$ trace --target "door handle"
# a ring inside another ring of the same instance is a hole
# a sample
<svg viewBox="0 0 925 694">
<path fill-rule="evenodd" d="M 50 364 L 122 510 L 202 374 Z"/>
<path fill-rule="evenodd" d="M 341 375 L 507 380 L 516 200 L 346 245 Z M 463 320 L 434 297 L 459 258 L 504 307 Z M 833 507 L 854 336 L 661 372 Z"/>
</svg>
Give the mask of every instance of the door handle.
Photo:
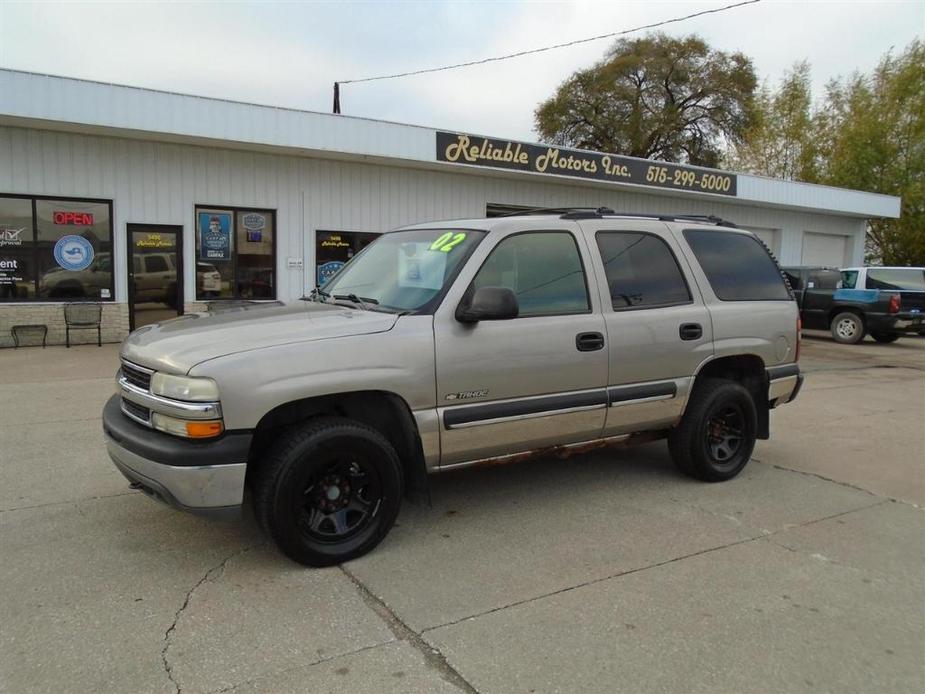
<svg viewBox="0 0 925 694">
<path fill-rule="evenodd" d="M 594 351 L 602 349 L 604 346 L 604 336 L 599 332 L 588 332 L 584 333 L 579 333 L 576 337 L 576 348 L 580 351 Z"/>
<path fill-rule="evenodd" d="M 699 339 L 702 337 L 703 331 L 702 326 L 697 323 L 686 323 L 680 325 L 679 332 L 680 339 L 686 341 Z"/>
</svg>

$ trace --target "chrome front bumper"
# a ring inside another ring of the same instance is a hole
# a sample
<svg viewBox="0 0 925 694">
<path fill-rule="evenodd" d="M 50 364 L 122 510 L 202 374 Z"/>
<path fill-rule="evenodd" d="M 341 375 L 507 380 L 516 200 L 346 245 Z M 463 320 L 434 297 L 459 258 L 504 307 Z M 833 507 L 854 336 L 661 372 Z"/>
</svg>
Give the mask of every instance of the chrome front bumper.
<svg viewBox="0 0 925 694">
<path fill-rule="evenodd" d="M 107 435 L 106 440 L 108 452 L 114 464 L 131 483 L 149 496 L 181 510 L 197 514 L 228 518 L 239 517 L 243 501 L 246 467 L 246 463 L 200 466 L 171 466 L 144 458 L 126 449 Z"/>
</svg>

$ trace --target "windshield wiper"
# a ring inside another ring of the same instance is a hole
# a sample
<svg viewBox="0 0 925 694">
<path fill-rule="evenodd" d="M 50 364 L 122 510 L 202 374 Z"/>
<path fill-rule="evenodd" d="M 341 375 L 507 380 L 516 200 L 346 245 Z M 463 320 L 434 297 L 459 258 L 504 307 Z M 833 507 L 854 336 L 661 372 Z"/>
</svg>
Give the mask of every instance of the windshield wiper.
<svg viewBox="0 0 925 694">
<path fill-rule="evenodd" d="M 352 293 L 348 294 L 336 294 L 332 296 L 336 300 L 346 300 L 358 305 L 364 309 L 368 310 L 369 306 L 367 305 L 377 305 L 380 303 L 377 299 L 366 297 L 360 297 L 355 294 Z"/>
<path fill-rule="evenodd" d="M 311 301 L 315 302 L 320 297 L 323 302 L 326 299 L 330 298 L 330 294 L 317 287 L 312 289 L 312 291 L 307 295 L 300 296 L 300 300 L 307 301 Z"/>
</svg>

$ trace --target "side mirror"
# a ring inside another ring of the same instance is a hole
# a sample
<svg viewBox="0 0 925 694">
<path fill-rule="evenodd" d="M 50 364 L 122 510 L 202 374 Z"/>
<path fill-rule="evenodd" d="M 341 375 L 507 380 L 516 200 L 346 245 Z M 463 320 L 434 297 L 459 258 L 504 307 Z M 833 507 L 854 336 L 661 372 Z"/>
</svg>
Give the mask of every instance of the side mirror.
<svg viewBox="0 0 925 694">
<path fill-rule="evenodd" d="M 519 308 L 517 298 L 511 289 L 503 287 L 480 287 L 474 293 L 468 292 L 457 308 L 455 316 L 459 322 L 468 323 L 473 323 L 483 320 L 503 320 L 517 318 L 519 314 Z"/>
</svg>

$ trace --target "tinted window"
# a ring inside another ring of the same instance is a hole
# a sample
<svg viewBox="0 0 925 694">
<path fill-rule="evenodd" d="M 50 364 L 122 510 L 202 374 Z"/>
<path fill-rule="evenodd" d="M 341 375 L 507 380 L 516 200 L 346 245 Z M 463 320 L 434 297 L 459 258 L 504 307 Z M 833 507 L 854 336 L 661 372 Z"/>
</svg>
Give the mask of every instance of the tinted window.
<svg viewBox="0 0 925 694">
<path fill-rule="evenodd" d="M 634 232 L 601 232 L 596 235 L 597 244 L 601 253 L 613 305 L 616 310 L 635 307 L 662 306 L 688 302 L 691 298 L 688 288 L 675 258 L 666 243 L 656 235 Z"/>
<path fill-rule="evenodd" d="M 779 270 L 763 245 L 751 235 L 726 231 L 690 229 L 684 231 L 685 237 L 693 250 L 719 300 L 730 301 L 790 300 L 790 296 Z"/>
<path fill-rule="evenodd" d="M 517 297 L 521 316 L 529 316 L 586 312 L 590 308 L 584 271 L 575 240 L 571 234 L 564 232 L 531 232 L 508 237 L 499 243 L 487 258 L 473 281 L 474 288 L 489 286 L 510 288 Z"/>
<path fill-rule="evenodd" d="M 819 289 L 837 289 L 841 278 L 841 272 L 834 270 L 814 270 L 809 272 L 808 281 L 808 287 Z"/>
<path fill-rule="evenodd" d="M 859 272 L 855 270 L 847 270 L 841 272 L 842 284 L 843 288 L 853 289 L 856 288 L 856 284 Z"/>
<path fill-rule="evenodd" d="M 919 268 L 869 268 L 867 272 L 866 288 L 872 289 L 925 291 L 925 269 Z"/>
</svg>

